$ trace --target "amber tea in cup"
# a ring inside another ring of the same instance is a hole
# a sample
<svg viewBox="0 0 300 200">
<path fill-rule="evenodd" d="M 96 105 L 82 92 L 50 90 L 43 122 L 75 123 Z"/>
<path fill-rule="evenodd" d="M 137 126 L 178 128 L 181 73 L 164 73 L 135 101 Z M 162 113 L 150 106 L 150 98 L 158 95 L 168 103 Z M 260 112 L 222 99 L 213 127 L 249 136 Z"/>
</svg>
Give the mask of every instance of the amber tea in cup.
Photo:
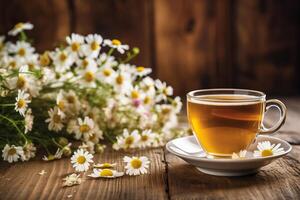
<svg viewBox="0 0 300 200">
<path fill-rule="evenodd" d="M 272 100 L 266 101 L 264 93 L 250 90 L 234 89 L 212 89 L 208 90 L 200 90 L 189 92 L 187 96 L 187 112 L 190 125 L 198 141 L 207 153 L 216 156 L 231 156 L 233 152 L 239 152 L 239 151 L 247 148 L 253 141 L 258 133 L 271 133 L 279 129 L 285 119 L 285 113 L 286 109 L 283 103 L 277 100 Z M 270 129 L 265 128 L 262 123 L 265 110 L 273 106 L 280 110 L 281 116 L 280 120 Z"/>
</svg>

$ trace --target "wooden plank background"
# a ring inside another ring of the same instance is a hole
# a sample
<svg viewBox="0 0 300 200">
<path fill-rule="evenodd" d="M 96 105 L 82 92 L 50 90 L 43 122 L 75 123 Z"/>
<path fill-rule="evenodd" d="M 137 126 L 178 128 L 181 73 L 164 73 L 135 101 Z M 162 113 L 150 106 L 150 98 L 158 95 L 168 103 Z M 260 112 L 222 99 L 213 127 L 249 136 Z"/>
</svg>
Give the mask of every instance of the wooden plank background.
<svg viewBox="0 0 300 200">
<path fill-rule="evenodd" d="M 108 38 L 118 38 L 132 46 L 139 46 L 142 54 L 133 62 L 153 68 L 155 77 L 163 79 L 174 86 L 176 94 L 184 96 L 186 92 L 193 89 L 217 87 L 235 87 L 262 90 L 270 94 L 279 95 L 300 94 L 299 65 L 299 53 L 300 41 L 299 36 L 300 2 L 296 0 L 277 1 L 273 0 L 127 0 L 34 0 L 28 1 L 18 0 L 0 1 L 0 33 L 6 33 L 17 21 L 30 21 L 35 25 L 36 29 L 29 34 L 34 37 L 39 51 L 52 48 L 64 39 L 65 35 L 75 32 L 83 34 L 94 33 L 99 33 Z"/>
</svg>

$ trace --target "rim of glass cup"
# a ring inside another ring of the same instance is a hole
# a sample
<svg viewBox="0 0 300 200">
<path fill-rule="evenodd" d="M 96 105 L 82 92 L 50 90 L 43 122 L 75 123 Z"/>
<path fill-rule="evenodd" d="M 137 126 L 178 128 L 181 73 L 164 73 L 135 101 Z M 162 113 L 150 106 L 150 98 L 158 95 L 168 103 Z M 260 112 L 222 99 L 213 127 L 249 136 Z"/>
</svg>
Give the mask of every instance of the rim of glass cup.
<svg viewBox="0 0 300 200">
<path fill-rule="evenodd" d="M 249 98 L 241 99 L 226 99 L 226 102 L 247 102 L 262 101 L 266 100 L 266 94 L 260 91 L 253 90 L 247 89 L 227 88 L 216 88 L 212 89 L 204 89 L 194 90 L 187 93 L 187 100 L 199 100 L 209 102 L 221 102 L 225 100 L 223 99 L 211 99 L 204 98 L 205 96 L 210 95 L 219 95 L 232 94 L 245 95 L 249 95 Z"/>
</svg>

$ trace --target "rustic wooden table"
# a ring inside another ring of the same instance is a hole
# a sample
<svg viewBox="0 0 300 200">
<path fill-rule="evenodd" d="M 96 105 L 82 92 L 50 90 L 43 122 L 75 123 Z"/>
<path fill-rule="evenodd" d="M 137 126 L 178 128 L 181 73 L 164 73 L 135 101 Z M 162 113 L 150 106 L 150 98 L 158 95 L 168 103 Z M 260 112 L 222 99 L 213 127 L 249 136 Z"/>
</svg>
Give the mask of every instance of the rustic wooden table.
<svg viewBox="0 0 300 200">
<path fill-rule="evenodd" d="M 293 145 L 293 149 L 290 154 L 261 169 L 259 173 L 250 176 L 228 178 L 207 175 L 200 172 L 180 159 L 161 149 L 139 151 L 131 154 L 138 155 L 147 155 L 151 160 L 150 174 L 134 177 L 127 176 L 117 179 L 91 179 L 85 176 L 81 185 L 64 188 L 62 186 L 62 178 L 74 171 L 68 158 L 52 162 L 45 162 L 38 160 L 31 161 L 26 163 L 19 163 L 10 165 L 0 161 L 0 199 L 79 199 L 151 199 L 251 199 L 300 199 L 300 98 L 291 98 L 284 101 L 288 108 L 288 114 L 286 123 L 277 136 L 286 140 Z M 120 164 L 120 171 L 123 167 L 122 159 L 125 153 L 108 150 L 103 155 L 96 155 L 95 162 L 116 162 Z M 37 173 L 44 169 L 47 173 L 42 176 Z M 271 114 L 270 118 L 274 118 L 277 116 Z"/>
</svg>

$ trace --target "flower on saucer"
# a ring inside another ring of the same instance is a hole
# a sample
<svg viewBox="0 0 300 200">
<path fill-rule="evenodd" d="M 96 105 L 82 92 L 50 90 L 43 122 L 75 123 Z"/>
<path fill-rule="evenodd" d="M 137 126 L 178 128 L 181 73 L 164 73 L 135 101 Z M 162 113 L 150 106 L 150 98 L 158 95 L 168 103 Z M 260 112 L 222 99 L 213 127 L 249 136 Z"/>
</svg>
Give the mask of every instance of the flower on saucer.
<svg viewBox="0 0 300 200">
<path fill-rule="evenodd" d="M 263 141 L 265 142 L 259 142 L 257 146 L 258 150 L 255 150 L 253 155 L 255 156 L 253 157 L 265 157 L 269 156 L 278 155 L 284 153 L 284 149 L 279 147 L 282 145 L 280 143 L 276 144 L 278 145 L 272 144 L 268 141 Z"/>
<path fill-rule="evenodd" d="M 245 159 L 246 158 L 247 150 L 242 150 L 238 153 L 235 153 L 235 151 L 232 155 L 232 159 Z"/>
<path fill-rule="evenodd" d="M 127 163 L 125 167 L 126 171 L 126 174 L 131 175 L 129 176 L 135 175 L 146 174 L 149 167 L 150 162 L 148 158 L 144 156 L 138 157 L 131 157 L 125 156 L 123 159 L 124 162 Z"/>
<path fill-rule="evenodd" d="M 119 172 L 115 170 L 107 169 L 94 169 L 92 174 L 88 175 L 89 176 L 95 178 L 100 178 L 98 177 L 107 178 L 115 178 L 120 177 L 124 175 L 124 172 Z"/>
<path fill-rule="evenodd" d="M 16 24 L 13 29 L 8 32 L 8 34 L 14 36 L 23 31 L 24 30 L 29 30 L 33 29 L 33 25 L 30 23 L 24 23 L 20 22 Z"/>
<path fill-rule="evenodd" d="M 71 162 L 76 171 L 83 172 L 83 171 L 87 171 L 89 169 L 90 163 L 92 163 L 93 162 L 92 157 L 93 159 L 93 155 L 88 152 L 83 150 L 84 149 L 78 149 L 71 158 Z"/>
<path fill-rule="evenodd" d="M 114 163 L 99 163 L 97 164 L 96 164 L 92 167 L 97 168 L 113 168 L 118 164 Z"/>
<path fill-rule="evenodd" d="M 70 187 L 71 186 L 80 184 L 82 181 L 80 177 L 80 174 L 76 175 L 78 174 L 74 173 L 70 175 L 69 175 L 63 179 L 64 183 L 63 184 L 64 188 L 66 186 Z"/>
</svg>

